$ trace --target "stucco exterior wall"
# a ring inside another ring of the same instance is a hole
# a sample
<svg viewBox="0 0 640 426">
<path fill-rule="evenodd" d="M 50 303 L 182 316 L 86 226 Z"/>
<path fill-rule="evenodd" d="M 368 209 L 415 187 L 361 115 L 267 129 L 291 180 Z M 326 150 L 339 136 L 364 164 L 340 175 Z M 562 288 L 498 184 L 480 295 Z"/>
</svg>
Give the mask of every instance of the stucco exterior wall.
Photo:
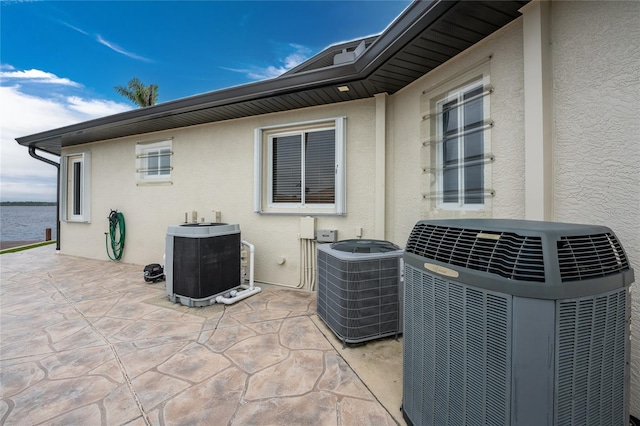
<svg viewBox="0 0 640 426">
<path fill-rule="evenodd" d="M 142 264 L 162 262 L 166 226 L 183 222 L 185 213 L 194 210 L 207 221 L 212 218 L 211 210 L 222 211 L 222 222 L 239 223 L 243 238 L 256 245 L 256 280 L 294 286 L 300 276 L 299 216 L 263 215 L 253 212 L 253 184 L 254 128 L 336 117 L 347 116 L 347 216 L 317 216 L 317 228 L 337 229 L 339 239 L 355 238 L 356 228 L 363 228 L 362 238 L 374 238 L 376 135 L 376 99 L 371 99 L 244 119 L 86 145 L 80 149 L 64 149 L 64 154 L 86 150 L 92 151 L 92 223 L 62 223 L 62 253 L 106 260 L 104 235 L 110 208 L 122 210 L 127 221 L 127 242 L 123 262 Z M 386 99 L 386 181 L 385 238 L 403 247 L 414 224 L 420 219 L 458 217 L 525 218 L 525 159 L 523 34 L 520 18 L 422 78 Z M 553 84 L 553 221 L 609 225 L 620 238 L 639 277 L 640 273 L 640 62 L 640 2 L 563 2 L 552 2 L 551 21 Z M 428 148 L 423 147 L 425 102 L 423 92 L 436 92 L 439 86 L 476 67 L 487 66 L 494 91 L 491 95 L 491 151 L 496 158 L 490 166 L 487 184 L 496 193 L 482 211 L 462 212 L 438 209 L 427 195 L 430 185 Z M 135 186 L 135 142 L 154 141 L 173 137 L 173 186 Z M 634 298 L 632 309 L 631 413 L 640 418 L 640 297 Z"/>
<path fill-rule="evenodd" d="M 620 239 L 629 257 L 636 276 L 632 305 L 631 414 L 640 417 L 640 286 L 640 277 L 640 2 L 552 2 L 552 58 L 553 64 L 555 121 L 554 134 L 554 221 L 600 224 L 611 227 Z"/>
<path fill-rule="evenodd" d="M 187 211 L 189 221 L 194 210 L 207 221 L 213 220 L 212 210 L 221 211 L 221 221 L 239 224 L 243 238 L 256 246 L 256 280 L 294 286 L 299 283 L 300 243 L 298 239 L 300 216 L 264 215 L 253 212 L 254 174 L 254 128 L 346 116 L 347 198 L 347 216 L 317 216 L 316 229 L 337 229 L 340 239 L 355 238 L 356 227 L 362 227 L 362 238 L 373 238 L 374 187 L 371 183 L 375 151 L 375 99 L 366 100 L 237 120 L 84 145 L 78 149 L 64 149 L 63 154 L 88 150 L 92 153 L 91 206 L 91 223 L 62 223 L 61 253 L 107 260 L 104 233 L 108 231 L 107 217 L 111 208 L 123 212 L 126 222 L 126 244 L 122 261 L 135 264 L 162 263 L 167 226 L 183 223 Z M 135 143 L 161 140 L 173 137 L 172 185 L 135 186 Z M 282 256 L 287 260 L 281 265 L 277 262 Z"/>
<path fill-rule="evenodd" d="M 523 93 L 522 24 L 520 18 L 392 96 L 388 114 L 388 165 L 387 238 L 399 244 L 404 245 L 413 226 L 420 219 L 469 217 L 524 218 L 524 163 Z M 487 68 L 494 91 L 490 96 L 490 116 L 495 124 L 491 130 L 490 145 L 496 161 L 488 165 L 488 186 L 495 190 L 495 196 L 487 199 L 485 208 L 479 211 L 460 211 L 439 209 L 429 195 L 433 175 L 422 170 L 429 167 L 431 147 L 421 145 L 426 138 L 422 116 L 428 113 L 424 92 L 437 94 L 440 86 L 446 86 L 454 77 L 481 68 Z"/>
</svg>

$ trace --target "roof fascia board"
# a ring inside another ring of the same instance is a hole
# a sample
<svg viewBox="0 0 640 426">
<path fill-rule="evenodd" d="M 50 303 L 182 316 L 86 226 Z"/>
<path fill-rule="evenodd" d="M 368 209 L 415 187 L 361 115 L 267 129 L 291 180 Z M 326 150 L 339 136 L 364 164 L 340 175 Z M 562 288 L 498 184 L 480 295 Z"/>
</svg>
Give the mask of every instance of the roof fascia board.
<svg viewBox="0 0 640 426">
<path fill-rule="evenodd" d="M 457 5 L 459 1 L 421 0 L 413 3 L 389 26 L 355 62 L 358 73 L 365 77 L 371 73 L 419 34 L 431 25 L 439 20 L 442 15 Z"/>
<path fill-rule="evenodd" d="M 346 84 L 366 79 L 427 28 L 440 20 L 443 15 L 458 5 L 461 1 L 428 0 L 418 1 L 409 5 L 360 56 L 353 62 L 293 73 L 286 73 L 276 78 L 241 85 L 179 99 L 148 107 L 136 109 L 23 137 L 16 138 L 19 144 L 27 146 L 34 145 L 54 145 L 67 146 L 64 139 L 87 132 L 106 130 L 185 113 L 194 112 L 246 102 L 291 94 L 306 90 L 318 89 Z"/>
<path fill-rule="evenodd" d="M 17 138 L 18 143 L 25 146 L 62 136 L 75 134 L 91 129 L 99 129 L 147 120 L 160 118 L 166 116 L 205 109 L 237 103 L 249 100 L 256 100 L 280 95 L 284 95 L 327 85 L 339 84 L 346 79 L 351 80 L 359 78 L 353 63 L 305 72 L 242 85 L 176 100 L 148 107 L 136 109 L 55 129 Z"/>
<path fill-rule="evenodd" d="M 382 62 L 394 53 L 389 49 L 392 45 L 401 47 L 409 41 L 412 28 L 414 33 L 421 30 L 415 26 L 430 10 L 440 5 L 448 6 L 446 10 L 454 5 L 450 2 L 443 2 L 439 0 L 417 1 L 410 5 L 358 59 L 355 63 L 349 63 L 288 75 L 283 75 L 277 78 L 238 86 L 188 97 L 148 107 L 133 110 L 22 137 L 16 138 L 19 144 L 27 146 L 93 129 L 101 129 L 193 111 L 228 105 L 248 100 L 255 100 L 328 85 L 337 85 L 363 78 L 362 69 L 371 72 L 376 68 L 369 61 Z M 401 41 L 396 41 L 396 37 L 402 37 Z"/>
</svg>

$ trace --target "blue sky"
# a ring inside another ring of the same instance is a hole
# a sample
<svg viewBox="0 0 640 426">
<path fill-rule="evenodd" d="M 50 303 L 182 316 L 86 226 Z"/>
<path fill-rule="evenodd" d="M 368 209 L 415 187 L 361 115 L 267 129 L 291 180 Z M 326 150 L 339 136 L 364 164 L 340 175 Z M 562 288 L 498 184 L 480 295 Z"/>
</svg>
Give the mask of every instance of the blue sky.
<svg viewBox="0 0 640 426">
<path fill-rule="evenodd" d="M 133 105 L 113 90 L 115 85 L 125 85 L 133 77 L 159 86 L 159 103 L 201 93 L 275 77 L 333 44 L 382 32 L 409 4 L 409 0 L 377 1 L 372 0 L 350 1 L 106 1 L 2 1 L 0 7 L 0 201 L 38 200 L 55 201 L 55 168 L 31 158 L 25 148 L 18 145 L 13 138 L 131 109 Z"/>
</svg>

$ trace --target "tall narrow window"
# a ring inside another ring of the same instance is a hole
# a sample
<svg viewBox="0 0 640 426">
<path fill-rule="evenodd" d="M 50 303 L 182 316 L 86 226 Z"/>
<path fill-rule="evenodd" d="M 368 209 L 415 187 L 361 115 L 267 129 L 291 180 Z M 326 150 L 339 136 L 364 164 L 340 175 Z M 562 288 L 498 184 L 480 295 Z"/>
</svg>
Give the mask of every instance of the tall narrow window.
<svg viewBox="0 0 640 426">
<path fill-rule="evenodd" d="M 87 151 L 83 153 L 67 155 L 63 156 L 61 162 L 61 195 L 60 212 L 62 220 L 70 222 L 89 222 L 90 218 L 89 212 L 90 202 L 90 155 Z"/>
<path fill-rule="evenodd" d="M 72 199 L 71 203 L 73 207 L 72 210 L 72 214 L 75 216 L 80 216 L 82 212 L 82 159 L 73 159 L 72 162 L 73 166 L 72 189 Z"/>
<path fill-rule="evenodd" d="M 477 82 L 450 93 L 437 103 L 436 123 L 438 146 L 437 164 L 438 168 L 438 188 L 440 203 L 444 205 L 467 206 L 480 206 L 484 204 L 485 191 L 484 174 L 485 152 L 485 106 L 484 91 L 481 82 Z"/>
<path fill-rule="evenodd" d="M 257 212 L 264 213 L 344 214 L 345 197 L 344 148 L 344 118 L 318 122 L 304 123 L 282 127 L 256 129 L 256 192 L 255 203 Z"/>
</svg>

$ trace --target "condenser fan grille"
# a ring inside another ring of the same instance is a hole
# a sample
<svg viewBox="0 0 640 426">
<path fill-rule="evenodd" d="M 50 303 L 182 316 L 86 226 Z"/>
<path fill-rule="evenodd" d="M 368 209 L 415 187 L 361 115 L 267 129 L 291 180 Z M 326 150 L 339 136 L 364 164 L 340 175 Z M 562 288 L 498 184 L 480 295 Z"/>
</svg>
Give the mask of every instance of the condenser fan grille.
<svg viewBox="0 0 640 426">
<path fill-rule="evenodd" d="M 629 263 L 622 247 L 615 235 L 607 233 L 606 234 L 564 237 L 557 243 L 558 251 L 558 259 L 562 281 L 573 281 L 589 279 L 618 273 L 629 269 Z"/>
<path fill-rule="evenodd" d="M 541 238 L 525 236 L 506 232 L 484 231 L 426 224 L 416 224 L 407 242 L 406 252 L 437 261 L 489 273 L 495 274 L 506 278 L 526 281 L 545 282 L 545 273 Z"/>
</svg>

